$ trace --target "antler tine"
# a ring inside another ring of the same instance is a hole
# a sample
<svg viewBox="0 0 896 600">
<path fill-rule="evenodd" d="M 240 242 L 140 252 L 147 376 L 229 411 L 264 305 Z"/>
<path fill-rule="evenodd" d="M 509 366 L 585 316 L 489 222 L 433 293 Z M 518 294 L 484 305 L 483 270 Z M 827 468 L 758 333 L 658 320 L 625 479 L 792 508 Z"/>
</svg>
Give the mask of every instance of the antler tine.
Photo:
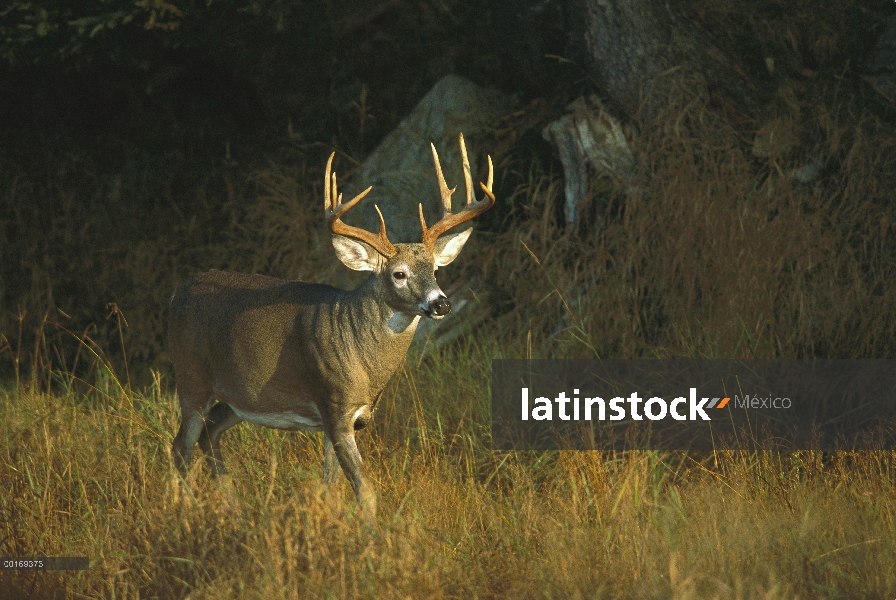
<svg viewBox="0 0 896 600">
<path fill-rule="evenodd" d="M 490 156 L 491 155 L 487 156 L 489 170 L 487 179 L 487 183 L 484 185 L 489 189 L 486 191 L 491 192 L 493 187 L 493 164 Z"/>
<path fill-rule="evenodd" d="M 325 214 L 332 210 L 331 201 L 331 188 L 330 190 L 331 182 L 331 170 L 332 162 L 335 156 L 335 151 L 330 156 L 326 165 L 324 185 L 324 204 Z"/>
<path fill-rule="evenodd" d="M 462 132 L 459 137 L 463 171 L 465 181 L 466 199 L 466 205 L 470 205 L 473 201 L 473 187 L 470 166 Z"/>
<path fill-rule="evenodd" d="M 375 206 L 380 222 L 380 229 L 378 234 L 348 225 L 341 220 L 341 216 L 357 204 L 372 190 L 372 185 L 361 192 L 346 204 L 342 204 L 342 194 L 338 192 L 336 173 L 331 173 L 331 167 L 335 152 L 330 155 L 327 165 L 325 175 L 325 189 L 324 193 L 325 211 L 328 226 L 332 233 L 360 240 L 370 245 L 378 252 L 384 256 L 391 257 L 397 253 L 395 246 L 388 240 L 385 223 L 380 209 Z"/>
<path fill-rule="evenodd" d="M 460 139 L 460 146 L 466 189 L 467 203 L 463 210 L 456 214 L 451 214 L 451 207 L 450 198 L 456 189 L 448 189 L 443 176 L 435 147 L 431 144 L 444 209 L 442 218 L 430 228 L 427 228 L 421 203 L 419 207 L 419 211 L 424 244 L 430 251 L 434 251 L 437 239 L 449 230 L 462 224 L 483 213 L 494 205 L 495 198 L 491 190 L 493 179 L 493 166 L 489 155 L 488 160 L 489 168 L 488 185 L 479 182 L 487 196 L 479 201 L 473 202 L 474 198 L 468 158 L 462 133 Z"/>
<path fill-rule="evenodd" d="M 443 205 L 443 210 L 446 214 L 451 212 L 451 197 L 456 190 L 456 188 L 449 189 L 445 181 L 436 149 L 433 143 L 431 143 L 431 148 L 439 186 L 440 193 Z"/>
</svg>

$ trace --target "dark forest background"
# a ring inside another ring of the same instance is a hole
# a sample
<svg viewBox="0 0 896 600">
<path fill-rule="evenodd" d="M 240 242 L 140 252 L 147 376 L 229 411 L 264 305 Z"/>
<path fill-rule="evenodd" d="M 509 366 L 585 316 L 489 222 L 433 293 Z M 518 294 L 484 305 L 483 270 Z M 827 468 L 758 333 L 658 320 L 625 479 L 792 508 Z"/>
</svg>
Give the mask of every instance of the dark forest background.
<svg viewBox="0 0 896 600">
<path fill-rule="evenodd" d="M 333 259 L 319 213 L 319 180 L 327 154 L 337 149 L 348 177 L 440 78 L 452 72 L 514 96 L 515 108 L 475 141 L 496 160 L 498 205 L 478 226 L 487 241 L 446 277 L 460 281 L 503 270 L 551 281 L 541 296 L 495 280 L 485 314 L 493 320 L 509 314 L 507 344 L 535 321 L 542 354 L 564 355 L 545 346 L 563 330 L 602 345 L 599 355 L 706 354 L 714 342 L 720 353 L 765 356 L 891 356 L 894 338 L 891 289 L 893 272 L 894 118 L 888 26 L 895 8 L 889 2 L 640 2 L 616 4 L 613 14 L 586 0 L 315 2 L 292 0 L 235 1 L 92 0 L 7 3 L 0 13 L 0 346 L 0 374 L 21 377 L 44 366 L 88 369 L 74 336 L 91 338 L 113 361 L 130 360 L 136 373 L 167 368 L 165 326 L 167 299 L 183 278 L 208 268 L 227 268 L 350 285 L 358 282 Z M 584 225 L 563 228 L 563 167 L 542 129 L 562 116 L 573 99 L 596 94 L 623 129 L 637 161 L 634 176 L 623 181 L 610 170 L 590 169 Z M 719 251 L 658 260 L 725 227 L 710 220 L 728 212 L 725 201 L 756 209 L 782 229 L 757 233 L 756 257 L 785 253 L 785 262 L 732 288 L 739 266 L 733 257 L 726 276 L 710 263 Z M 667 247 L 656 235 L 702 197 L 716 206 L 701 231 L 693 214 Z M 558 273 L 507 267 L 521 252 L 520 239 L 535 256 L 556 255 Z M 610 281 L 629 296 L 616 301 L 630 316 L 599 325 L 593 316 L 617 310 L 594 290 Z M 762 322 L 724 333 L 737 318 L 746 323 L 751 301 Z M 540 302 L 553 286 L 566 301 L 546 311 Z M 695 306 L 716 302 L 715 317 L 694 321 Z M 727 314 L 718 314 L 725 286 L 738 299 Z M 702 272 L 718 279 L 686 290 Z M 700 341 L 695 329 L 713 331 L 715 342 Z M 619 231 L 638 232 L 628 243 L 613 238 Z M 787 248 L 769 241 L 784 235 L 795 238 Z M 721 197 L 712 177 L 732 186 Z M 804 244 L 792 224 L 807 223 Z M 778 291 L 762 290 L 771 276 Z"/>
</svg>

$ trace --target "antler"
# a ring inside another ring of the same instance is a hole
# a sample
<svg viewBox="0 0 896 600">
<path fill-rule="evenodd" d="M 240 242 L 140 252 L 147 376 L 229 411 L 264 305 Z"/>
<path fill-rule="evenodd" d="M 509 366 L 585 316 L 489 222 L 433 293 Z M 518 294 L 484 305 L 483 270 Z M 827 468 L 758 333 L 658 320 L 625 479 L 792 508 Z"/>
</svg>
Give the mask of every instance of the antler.
<svg viewBox="0 0 896 600">
<path fill-rule="evenodd" d="M 397 253 L 395 246 L 388 240 L 385 223 L 379 208 L 375 205 L 380 221 L 380 230 L 377 234 L 345 224 L 340 217 L 353 207 L 371 191 L 372 186 L 361 192 L 345 205 L 342 204 L 342 194 L 338 193 L 336 175 L 330 171 L 335 152 L 330 155 L 326 168 L 325 179 L 325 212 L 328 226 L 332 233 L 360 240 L 368 244 L 385 257 L 390 258 Z"/>
<path fill-rule="evenodd" d="M 489 155 L 488 160 L 489 170 L 487 184 L 479 183 L 487 197 L 473 203 L 473 190 L 471 173 L 463 136 L 461 133 L 459 140 L 466 188 L 466 205 L 462 211 L 455 214 L 451 214 L 451 197 L 457 188 L 448 189 L 443 175 L 435 146 L 431 144 L 432 152 L 438 180 L 443 207 L 443 217 L 429 229 L 424 218 L 422 204 L 418 207 L 423 237 L 423 243 L 429 251 L 434 251 L 437 239 L 447 231 L 468 221 L 483 213 L 494 205 L 495 197 L 491 190 L 493 182 L 493 166 Z"/>
</svg>

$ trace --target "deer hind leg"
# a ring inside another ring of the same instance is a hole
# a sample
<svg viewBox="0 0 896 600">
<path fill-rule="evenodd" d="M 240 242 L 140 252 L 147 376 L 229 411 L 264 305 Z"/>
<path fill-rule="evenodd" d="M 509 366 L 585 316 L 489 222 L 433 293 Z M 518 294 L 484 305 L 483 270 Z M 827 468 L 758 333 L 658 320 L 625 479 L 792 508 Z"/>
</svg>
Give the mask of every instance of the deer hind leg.
<svg viewBox="0 0 896 600">
<path fill-rule="evenodd" d="M 185 473 L 190 463 L 193 449 L 203 429 L 205 416 L 208 412 L 212 402 L 212 394 L 211 389 L 202 377 L 191 376 L 187 374 L 180 374 L 177 380 L 177 391 L 181 408 L 181 425 L 172 445 L 172 450 L 176 465 L 181 473 Z"/>
<path fill-rule="evenodd" d="M 242 421 L 234 412 L 229 405 L 219 402 L 209 412 L 198 440 L 199 445 L 206 456 L 214 476 L 220 476 L 227 473 L 221 454 L 219 442 L 222 433 Z"/>
</svg>

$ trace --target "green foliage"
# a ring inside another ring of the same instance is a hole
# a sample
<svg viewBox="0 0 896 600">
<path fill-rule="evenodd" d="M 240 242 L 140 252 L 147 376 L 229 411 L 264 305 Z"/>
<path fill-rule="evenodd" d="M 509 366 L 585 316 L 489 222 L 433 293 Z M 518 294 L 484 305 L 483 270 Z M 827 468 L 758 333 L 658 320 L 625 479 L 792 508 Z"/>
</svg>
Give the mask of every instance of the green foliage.
<svg viewBox="0 0 896 600">
<path fill-rule="evenodd" d="M 174 4 L 160 0 L 84 0 L 80 2 L 70 2 L 66 0 L 40 2 L 12 1 L 0 14 L 0 56 L 10 61 L 28 60 L 37 62 L 53 59 L 65 59 L 101 45 L 104 34 L 116 29 L 129 29 L 132 36 L 137 28 L 172 31 L 177 30 L 185 13 Z M 118 37 L 115 41 L 120 42 L 126 38 Z M 179 2 L 183 7 L 188 3 Z M 195 1 L 189 5 L 199 5 Z"/>
<path fill-rule="evenodd" d="M 72 65 L 99 59 L 126 64 L 144 63 L 160 47 L 190 47 L 201 43 L 216 24 L 231 27 L 247 18 L 258 20 L 273 31 L 285 31 L 304 9 L 304 3 L 298 0 L 114 0 L 48 0 L 37 2 L 14 0 L 0 12 L 0 58 L 13 63 L 61 62 Z"/>
</svg>

